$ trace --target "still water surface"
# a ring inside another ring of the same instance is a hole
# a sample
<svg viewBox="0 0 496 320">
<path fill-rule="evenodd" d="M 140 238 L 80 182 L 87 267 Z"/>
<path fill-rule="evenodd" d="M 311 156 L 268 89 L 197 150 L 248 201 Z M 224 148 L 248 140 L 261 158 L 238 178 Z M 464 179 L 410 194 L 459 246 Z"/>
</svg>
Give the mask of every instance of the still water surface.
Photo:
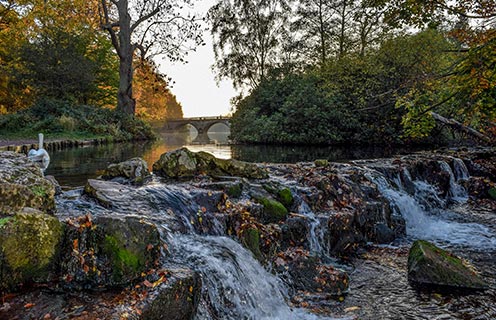
<svg viewBox="0 0 496 320">
<path fill-rule="evenodd" d="M 87 178 L 94 178 L 102 174 L 104 169 L 110 164 L 120 162 L 135 157 L 141 157 L 148 163 L 150 170 L 153 163 L 165 152 L 185 147 L 195 152 L 204 151 L 214 154 L 216 157 L 225 159 L 232 158 L 244 161 L 255 162 L 292 163 L 303 161 L 312 161 L 316 159 L 327 159 L 331 161 L 338 161 L 358 159 L 388 157 L 406 151 L 397 149 L 389 149 L 381 147 L 333 147 L 299 146 L 242 145 L 228 145 L 228 132 L 208 132 L 212 143 L 208 144 L 193 144 L 194 135 L 186 133 L 176 134 L 162 134 L 160 140 L 147 143 L 143 142 L 123 143 L 65 149 L 50 154 L 51 159 L 50 164 L 45 174 L 54 176 L 62 186 L 74 187 L 85 185 Z"/>
</svg>

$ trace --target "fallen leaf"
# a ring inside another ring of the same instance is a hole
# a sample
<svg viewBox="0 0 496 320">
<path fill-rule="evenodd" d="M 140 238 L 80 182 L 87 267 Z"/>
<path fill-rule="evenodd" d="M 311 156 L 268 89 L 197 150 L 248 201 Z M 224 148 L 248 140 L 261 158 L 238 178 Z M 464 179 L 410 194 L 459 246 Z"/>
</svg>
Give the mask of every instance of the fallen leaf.
<svg viewBox="0 0 496 320">
<path fill-rule="evenodd" d="M 345 307 L 344 311 L 347 312 L 355 311 L 360 309 L 360 307 L 358 306 L 354 306 L 346 308 Z"/>
<path fill-rule="evenodd" d="M 145 279 L 143 282 L 143 283 L 145 286 L 150 288 L 154 286 L 153 285 L 152 283 Z"/>
<path fill-rule="evenodd" d="M 29 309 L 27 308 L 31 308 L 36 305 L 33 303 L 28 303 L 24 305 L 24 308 Z"/>
</svg>

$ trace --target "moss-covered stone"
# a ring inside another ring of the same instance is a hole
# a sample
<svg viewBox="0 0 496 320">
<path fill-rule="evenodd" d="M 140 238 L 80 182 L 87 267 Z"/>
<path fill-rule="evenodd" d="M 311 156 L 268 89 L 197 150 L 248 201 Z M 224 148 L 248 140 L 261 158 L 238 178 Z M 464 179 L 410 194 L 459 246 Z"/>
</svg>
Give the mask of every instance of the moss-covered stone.
<svg viewBox="0 0 496 320">
<path fill-rule="evenodd" d="M 488 193 L 491 198 L 491 199 L 496 200 L 496 188 L 494 187 L 493 187 L 489 189 L 488 192 Z"/>
<path fill-rule="evenodd" d="M 102 176 L 102 179 L 109 180 L 117 178 L 122 178 L 134 184 L 143 184 L 144 181 L 151 176 L 146 161 L 140 158 L 133 158 L 123 162 L 109 165 Z"/>
<path fill-rule="evenodd" d="M 52 213 L 55 209 L 55 202 L 54 198 L 55 192 L 55 188 L 48 180 L 44 178 L 40 168 L 36 164 L 31 162 L 25 155 L 11 152 L 0 152 L 0 214 L 15 214 L 26 207 L 37 209 L 46 213 Z"/>
<path fill-rule="evenodd" d="M 410 250 L 408 258 L 408 276 L 409 280 L 416 284 L 442 286 L 475 289 L 483 289 L 487 288 L 487 284 L 470 268 L 459 258 L 427 241 L 421 240 L 416 240 L 413 244 Z"/>
<path fill-rule="evenodd" d="M 316 159 L 314 162 L 315 166 L 318 167 L 325 167 L 329 165 L 329 161 L 325 159 Z"/>
<path fill-rule="evenodd" d="M 262 254 L 260 250 L 260 234 L 258 229 L 254 228 L 247 228 L 242 231 L 241 236 L 241 241 L 245 247 L 251 251 L 256 259 L 260 261 L 262 261 Z"/>
<path fill-rule="evenodd" d="M 288 214 L 288 211 L 284 205 L 279 201 L 267 198 L 260 197 L 256 199 L 256 200 L 263 205 L 263 221 L 270 223 L 275 223 L 281 220 L 285 219 Z"/>
<path fill-rule="evenodd" d="M 185 147 L 180 149 L 163 154 L 158 161 L 154 163 L 153 168 L 155 174 L 169 178 L 174 178 L 191 177 L 198 174 L 203 174 L 213 176 L 235 176 L 259 179 L 268 177 L 267 171 L 261 168 L 255 164 L 231 159 L 219 159 L 209 153 L 203 152 L 193 153 Z"/>
<path fill-rule="evenodd" d="M 171 178 L 188 177 L 196 175 L 197 163 L 195 154 L 186 148 L 182 148 L 172 152 L 168 152 L 161 155 L 159 159 L 153 165 L 153 172 L 161 176 Z"/>
<path fill-rule="evenodd" d="M 10 289 L 14 288 L 18 285 L 27 282 L 41 282 L 49 280 L 54 269 L 63 235 L 63 228 L 61 223 L 53 216 L 47 215 L 35 210 L 26 210 L 27 212 L 18 213 L 12 217 L 2 219 L 2 225 L 0 228 L 0 278 L 1 280 L 0 285 L 1 289 Z"/>
<path fill-rule="evenodd" d="M 67 280 L 67 285 L 77 288 L 92 287 L 109 287 L 129 284 L 154 267 L 160 257 L 160 236 L 156 226 L 133 217 L 120 218 L 114 217 L 99 217 L 92 221 L 88 218 L 81 217 L 76 221 L 71 222 L 68 226 L 64 246 L 61 268 L 62 278 Z"/>
<path fill-rule="evenodd" d="M 234 198 L 238 198 L 241 196 L 242 192 L 243 185 L 240 183 L 236 183 L 232 185 L 231 185 L 227 188 L 226 192 L 230 197 Z"/>
<path fill-rule="evenodd" d="M 280 202 L 289 210 L 292 205 L 293 205 L 294 199 L 292 194 L 289 188 L 283 188 L 277 192 L 277 197 Z"/>
</svg>

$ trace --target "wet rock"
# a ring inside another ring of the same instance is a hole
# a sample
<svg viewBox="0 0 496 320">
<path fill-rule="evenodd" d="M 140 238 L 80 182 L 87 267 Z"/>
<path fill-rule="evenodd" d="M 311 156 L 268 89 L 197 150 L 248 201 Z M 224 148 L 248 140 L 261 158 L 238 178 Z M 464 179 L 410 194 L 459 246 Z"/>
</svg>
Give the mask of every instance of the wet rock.
<svg viewBox="0 0 496 320">
<path fill-rule="evenodd" d="M 11 152 L 0 152 L 0 214 L 14 214 L 26 207 L 34 208 L 46 213 L 52 213 L 55 209 L 55 202 L 54 198 L 55 192 L 55 188 L 48 180 L 44 178 L 41 169 L 24 155 Z"/>
<path fill-rule="evenodd" d="M 243 188 L 243 184 L 241 183 L 235 183 L 233 184 L 227 188 L 226 193 L 227 194 L 231 197 L 234 198 L 238 198 L 241 196 Z"/>
<path fill-rule="evenodd" d="M 408 279 L 415 284 L 446 287 L 450 287 L 474 289 L 485 289 L 489 286 L 469 267 L 459 258 L 452 254 L 444 250 L 437 247 L 432 243 L 422 240 L 416 240 L 410 249 L 408 260 Z"/>
<path fill-rule="evenodd" d="M 146 299 L 139 304 L 142 309 L 142 314 L 140 319 L 145 320 L 159 320 L 163 319 L 174 320 L 189 320 L 194 318 L 198 305 L 201 294 L 201 277 L 195 272 L 188 269 L 172 270 L 172 277 L 153 290 L 148 292 Z"/>
<path fill-rule="evenodd" d="M 84 193 L 97 201 L 101 205 L 106 208 L 117 207 L 121 204 L 130 204 L 140 200 L 134 197 L 135 193 L 135 189 L 133 187 L 124 185 L 117 182 L 109 181 L 105 181 L 93 179 L 88 179 L 87 183 L 84 189 Z"/>
<path fill-rule="evenodd" d="M 243 245 L 252 252 L 253 255 L 257 260 L 262 261 L 262 254 L 260 250 L 260 234 L 258 229 L 250 227 L 243 230 L 241 232 L 239 236 Z"/>
<path fill-rule="evenodd" d="M 486 178 L 482 177 L 470 177 L 466 183 L 466 186 L 469 196 L 476 199 L 492 198 L 490 192 L 491 189 L 496 190 L 492 185 L 496 185 Z"/>
<path fill-rule="evenodd" d="M 282 244 L 289 246 L 302 246 L 306 242 L 308 233 L 310 232 L 310 228 L 308 224 L 307 219 L 303 217 L 289 217 L 281 227 L 282 233 Z"/>
<path fill-rule="evenodd" d="M 366 235 L 356 226 L 354 213 L 350 211 L 341 211 L 331 215 L 328 220 L 328 227 L 325 233 L 325 237 L 327 241 L 327 245 L 331 253 L 339 256 L 354 252 L 357 247 L 366 243 Z"/>
<path fill-rule="evenodd" d="M 55 178 L 54 176 L 48 175 L 44 177 L 52 184 L 55 190 L 55 195 L 59 195 L 62 194 L 62 189 L 59 183 Z"/>
<path fill-rule="evenodd" d="M 161 245 L 160 236 L 156 226 L 134 217 L 119 218 L 115 217 L 97 217 L 93 222 L 90 215 L 68 221 L 62 254 L 61 273 L 66 287 L 81 289 L 104 287 L 122 286 L 133 282 L 149 270 L 156 267 L 161 254 Z"/>
<path fill-rule="evenodd" d="M 393 242 L 396 237 L 394 230 L 390 229 L 388 226 L 383 223 L 377 223 L 374 228 L 375 238 L 376 243 L 385 244 Z"/>
<path fill-rule="evenodd" d="M 112 180 L 118 178 L 123 178 L 124 180 L 134 184 L 142 184 L 147 178 L 151 177 L 151 173 L 149 172 L 147 163 L 142 159 L 137 157 L 115 164 L 109 165 L 102 175 L 102 179 L 108 180 Z"/>
<path fill-rule="evenodd" d="M 490 188 L 488 191 L 488 195 L 489 195 L 491 199 L 496 200 L 496 188 L 494 187 Z"/>
<path fill-rule="evenodd" d="M 316 292 L 331 296 L 337 296 L 341 295 L 347 291 L 349 286 L 349 278 L 347 273 L 332 266 L 323 264 L 319 258 L 314 256 L 310 256 L 308 251 L 296 248 L 292 248 L 280 253 L 279 253 L 274 263 L 278 272 L 286 276 L 285 280 L 294 291 Z"/>
<path fill-rule="evenodd" d="M 192 177 L 199 174 L 203 174 L 211 176 L 234 176 L 258 179 L 267 178 L 267 172 L 255 164 L 229 159 L 219 159 L 208 153 L 204 152 L 195 153 L 185 148 L 180 149 L 162 154 L 159 160 L 153 164 L 153 171 L 158 175 L 169 178 L 175 178 Z"/>
<path fill-rule="evenodd" d="M 315 166 L 318 167 L 325 167 L 329 165 L 329 161 L 325 159 L 316 159 L 314 162 Z"/>
<path fill-rule="evenodd" d="M 447 196 L 450 190 L 450 174 L 441 167 L 442 160 L 433 160 L 423 157 L 410 163 L 410 171 L 412 176 L 419 180 L 425 181 L 432 185 L 436 186 L 439 192 L 440 196 L 445 197 Z"/>
<path fill-rule="evenodd" d="M 263 188 L 269 193 L 276 198 L 279 202 L 283 204 L 286 209 L 290 210 L 294 202 L 294 198 L 290 189 L 278 183 L 277 183 L 270 181 L 267 183 L 263 184 Z"/>
<path fill-rule="evenodd" d="M 63 236 L 63 227 L 57 218 L 43 213 L 35 209 L 25 208 L 22 212 L 0 219 L 0 290 L 6 290 L 13 289 L 25 283 L 36 282 L 45 282 L 49 280 L 53 277 Z"/>
<path fill-rule="evenodd" d="M 263 205 L 262 220 L 265 223 L 273 223 L 278 222 L 285 219 L 288 214 L 288 211 L 283 204 L 278 201 L 272 199 L 260 197 L 256 199 L 259 203 Z"/>
</svg>

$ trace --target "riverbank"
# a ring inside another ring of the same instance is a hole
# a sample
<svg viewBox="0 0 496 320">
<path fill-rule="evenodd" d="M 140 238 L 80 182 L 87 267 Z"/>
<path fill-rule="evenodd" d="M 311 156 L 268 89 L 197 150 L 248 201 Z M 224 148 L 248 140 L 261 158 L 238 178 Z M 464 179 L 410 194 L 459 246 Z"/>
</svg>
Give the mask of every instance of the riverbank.
<svg viewBox="0 0 496 320">
<path fill-rule="evenodd" d="M 117 142 L 123 142 L 126 140 L 117 140 L 110 137 L 96 137 L 98 138 L 76 139 L 67 139 L 63 138 L 55 139 L 48 139 L 44 141 L 44 149 L 48 151 L 54 151 L 61 150 L 69 148 L 76 148 L 84 146 L 95 145 L 99 145 Z M 0 139 L 0 151 L 12 151 L 18 153 L 25 153 L 27 154 L 30 149 L 38 149 L 38 141 L 33 139 L 22 139 L 16 140 Z M 137 140 L 129 140 L 132 141 L 139 141 Z M 148 141 L 153 141 L 151 140 L 145 140 Z"/>
</svg>

